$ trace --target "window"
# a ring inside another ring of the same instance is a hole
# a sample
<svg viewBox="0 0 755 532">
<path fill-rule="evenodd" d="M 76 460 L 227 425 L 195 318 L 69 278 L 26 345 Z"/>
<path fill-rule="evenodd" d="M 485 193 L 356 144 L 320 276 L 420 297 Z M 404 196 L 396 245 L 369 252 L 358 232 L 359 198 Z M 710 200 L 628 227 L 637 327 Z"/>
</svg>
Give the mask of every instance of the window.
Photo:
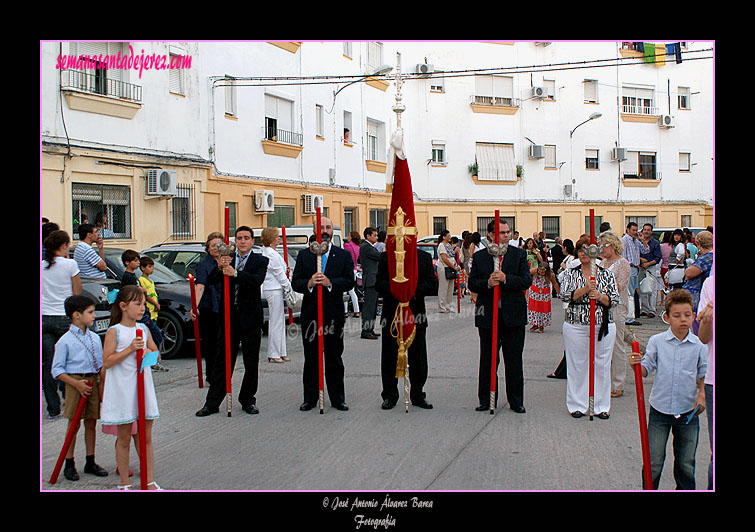
<svg viewBox="0 0 755 532">
<path fill-rule="evenodd" d="M 432 163 L 445 165 L 447 161 L 446 160 L 445 141 L 432 141 L 432 146 L 431 159 Z"/>
<path fill-rule="evenodd" d="M 641 231 L 645 223 L 650 223 L 654 228 L 656 225 L 656 216 L 625 216 L 625 227 L 631 222 L 637 223 L 639 231 Z"/>
<path fill-rule="evenodd" d="M 583 81 L 584 97 L 584 103 L 598 103 L 598 84 L 597 80 L 591 80 L 587 79 Z"/>
<path fill-rule="evenodd" d="M 544 89 L 547 96 L 545 99 L 551 101 L 555 101 L 555 92 L 556 94 L 555 85 L 555 80 L 551 80 L 543 79 L 543 85 Z"/>
<path fill-rule="evenodd" d="M 383 63 L 383 51 L 381 42 L 367 42 L 367 48 L 366 73 L 371 74 L 377 70 Z"/>
<path fill-rule="evenodd" d="M 652 152 L 627 151 L 627 159 L 623 164 L 622 174 L 624 178 L 659 179 L 660 175 L 656 168 L 656 154 Z"/>
<path fill-rule="evenodd" d="M 294 132 L 294 104 L 292 101 L 277 97 L 269 94 L 265 94 L 265 139 L 274 141 L 301 146 L 303 144 L 302 139 L 302 135 Z"/>
<path fill-rule="evenodd" d="M 514 155 L 514 144 L 508 144 L 482 143 L 476 143 L 476 160 L 478 164 L 478 180 L 503 181 L 517 181 L 516 165 Z"/>
<path fill-rule="evenodd" d="M 386 157 L 385 152 L 385 124 L 371 119 L 367 119 L 367 153 L 366 155 L 368 160 L 384 162 Z"/>
<path fill-rule="evenodd" d="M 131 192 L 130 187 L 126 186 L 104 185 L 84 183 L 72 183 L 72 210 L 73 224 L 72 233 L 74 239 L 78 239 L 78 226 L 82 223 L 89 223 L 95 225 L 102 224 L 103 228 L 100 233 L 104 239 L 123 238 L 131 238 L 130 204 Z"/>
<path fill-rule="evenodd" d="M 690 110 L 690 89 L 687 87 L 678 87 L 678 109 L 683 109 Z"/>
<path fill-rule="evenodd" d="M 344 122 L 343 129 L 344 127 L 343 139 L 344 143 L 352 144 L 352 113 L 344 110 L 343 121 Z"/>
<path fill-rule="evenodd" d="M 487 227 L 490 222 L 494 220 L 494 216 L 488 216 L 486 217 L 477 217 L 477 232 L 479 232 L 481 236 L 487 238 L 488 234 Z M 505 222 L 509 225 L 512 235 L 515 230 L 515 217 L 498 216 L 501 224 Z"/>
<path fill-rule="evenodd" d="M 514 106 L 513 89 L 513 77 L 508 76 L 490 75 L 475 75 L 475 104 L 491 105 Z"/>
<path fill-rule="evenodd" d="M 320 137 L 324 137 L 324 123 L 323 106 L 319 105 L 316 105 L 315 115 L 316 127 L 316 135 Z"/>
<path fill-rule="evenodd" d="M 353 58 L 352 51 L 352 42 L 343 42 L 343 55 L 348 58 Z"/>
<path fill-rule="evenodd" d="M 691 227 L 692 225 L 692 216 L 690 215 L 681 215 L 681 227 Z"/>
<path fill-rule="evenodd" d="M 387 229 L 388 211 L 384 209 L 370 209 L 369 214 L 369 225 L 378 229 L 378 231 L 385 230 Z"/>
<path fill-rule="evenodd" d="M 274 212 L 267 215 L 266 225 L 270 227 L 280 227 L 285 226 L 289 227 L 295 224 L 295 206 L 274 206 Z"/>
<path fill-rule="evenodd" d="M 190 184 L 177 184 L 176 196 L 172 198 L 172 237 L 195 237 L 195 222 L 196 214 L 194 202 L 194 187 Z"/>
<path fill-rule="evenodd" d="M 658 110 L 654 105 L 654 88 L 645 86 L 622 86 L 622 113 L 640 115 L 655 115 L 659 114 Z"/>
<path fill-rule="evenodd" d="M 556 145 L 545 145 L 544 148 L 545 156 L 544 167 L 550 169 L 556 169 Z"/>
<path fill-rule="evenodd" d="M 554 239 L 560 235 L 560 217 L 556 216 L 542 216 L 542 228 L 546 238 Z"/>
<path fill-rule="evenodd" d="M 353 231 L 358 231 L 357 214 L 357 207 L 344 207 L 343 226 L 343 230 L 342 234 L 346 237 L 348 235 Z"/>
<path fill-rule="evenodd" d="M 679 155 L 679 172 L 691 172 L 690 157 L 690 153 L 680 152 Z"/>
<path fill-rule="evenodd" d="M 169 68 L 169 92 L 173 94 L 185 95 L 185 73 L 183 68 Z M 187 55 L 185 52 L 173 46 L 169 46 L 169 65 L 180 65 L 182 62 L 182 58 Z"/>
<path fill-rule="evenodd" d="M 444 83 L 444 76 L 443 72 L 436 69 L 433 73 L 430 78 L 430 92 L 437 92 L 441 93 L 445 92 Z"/>
<path fill-rule="evenodd" d="M 439 235 L 441 232 L 447 228 L 447 217 L 433 217 L 433 234 Z"/>
<path fill-rule="evenodd" d="M 594 215 L 594 226 L 592 229 L 593 233 L 596 237 L 600 234 L 599 229 L 600 225 L 602 222 L 602 216 Z M 590 217 L 586 215 L 585 220 L 585 232 L 590 236 Z"/>
<path fill-rule="evenodd" d="M 599 170 L 599 150 L 595 149 L 585 149 L 585 168 L 589 170 Z"/>
<path fill-rule="evenodd" d="M 227 207 L 229 210 L 229 235 L 232 236 L 234 235 L 237 224 L 237 203 L 229 202 L 225 202 L 224 207 Z"/>
<path fill-rule="evenodd" d="M 77 42 L 70 44 L 69 51 L 70 55 L 82 58 L 82 65 L 81 70 L 65 70 L 63 77 L 63 86 L 77 89 L 89 93 L 115 97 L 140 103 L 142 87 L 127 82 L 129 78 L 129 70 L 124 68 L 117 68 L 117 60 L 119 52 L 123 56 L 128 55 L 128 42 Z"/>
<path fill-rule="evenodd" d="M 236 92 L 235 79 L 227 74 L 225 77 L 225 116 L 237 117 L 236 96 Z"/>
</svg>

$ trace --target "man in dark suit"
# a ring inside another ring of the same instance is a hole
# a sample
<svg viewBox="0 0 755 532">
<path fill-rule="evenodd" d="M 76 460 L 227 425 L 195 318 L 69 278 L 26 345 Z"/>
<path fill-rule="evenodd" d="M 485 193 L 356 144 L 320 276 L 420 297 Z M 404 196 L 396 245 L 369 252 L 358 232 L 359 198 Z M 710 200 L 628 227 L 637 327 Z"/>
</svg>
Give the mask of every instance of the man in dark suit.
<svg viewBox="0 0 755 532">
<path fill-rule="evenodd" d="M 523 396 L 524 379 L 522 357 L 527 319 L 527 303 L 524 293 L 532 283 L 525 251 L 509 245 L 498 271 L 494 271 L 493 257 L 486 248 L 474 253 L 469 281 L 469 289 L 477 294 L 475 322 L 480 339 L 480 359 L 478 389 L 479 406 L 476 411 L 486 411 L 490 409 L 490 398 L 493 302 L 493 286 L 498 285 L 500 294 L 498 314 L 498 345 L 504 360 L 507 399 L 511 409 L 519 413 L 524 413 Z M 508 222 L 500 221 L 500 243 L 508 243 L 511 234 Z M 495 220 L 488 224 L 488 242 L 494 242 L 495 232 Z M 500 355 L 497 355 L 496 368 L 500 361 Z M 498 386 L 496 386 L 496 403 Z"/>
<path fill-rule="evenodd" d="M 332 244 L 333 227 L 331 221 L 325 217 L 321 217 L 321 229 L 323 240 L 331 238 L 331 244 L 322 259 L 323 273 L 317 272 L 317 256 L 308 248 L 301 250 L 298 255 L 291 282 L 293 290 L 303 294 L 300 318 L 304 350 L 303 391 L 304 401 L 300 407 L 302 411 L 310 410 L 317 405 L 319 396 L 318 335 L 317 313 L 318 307 L 317 286 L 322 285 L 323 313 L 324 375 L 329 398 L 335 408 L 342 411 L 348 410 L 345 400 L 344 383 L 344 367 L 342 356 L 344 347 L 343 338 L 345 319 L 343 309 L 343 293 L 354 287 L 353 260 L 349 252 Z"/>
<path fill-rule="evenodd" d="M 434 408 L 426 399 L 426 394 L 423 390 L 428 374 L 426 335 L 428 325 L 424 297 L 438 295 L 438 281 L 434 271 L 431 254 L 418 249 L 417 256 L 418 265 L 417 274 L 417 284 L 414 297 L 408 303 L 415 320 L 415 337 L 408 350 L 408 356 L 410 391 L 410 399 L 413 405 L 426 409 Z M 381 373 L 383 389 L 381 395 L 383 399 L 382 408 L 386 410 L 393 408 L 399 399 L 398 380 L 395 375 L 398 355 L 398 345 L 395 338 L 391 336 L 391 323 L 399 302 L 391 295 L 388 259 L 388 253 L 381 253 L 377 276 L 377 289 L 383 298 L 383 310 L 382 314 L 383 336 L 381 354 Z"/>
<path fill-rule="evenodd" d="M 364 303 L 362 307 L 362 325 L 361 338 L 368 339 L 376 339 L 380 336 L 373 331 L 376 323 L 378 294 L 375 286 L 378 269 L 378 265 L 381 254 L 375 247 L 378 232 L 376 228 L 372 227 L 368 227 L 363 231 L 364 239 L 360 245 L 359 260 L 362 266 L 362 278 L 365 297 Z"/>
<path fill-rule="evenodd" d="M 263 321 L 263 310 L 261 302 L 260 288 L 265 279 L 268 262 L 267 257 L 251 252 L 254 241 L 253 229 L 241 225 L 235 232 L 236 253 L 232 256 L 221 256 L 219 268 L 209 275 L 208 284 L 214 284 L 221 300 L 219 304 L 219 335 L 215 359 L 205 403 L 195 416 L 202 417 L 217 413 L 226 393 L 226 370 L 224 308 L 223 276 L 229 277 L 231 372 L 233 371 L 240 344 L 241 344 L 245 371 L 238 397 L 244 411 L 250 414 L 258 414 L 255 395 L 258 387 L 258 376 L 259 354 Z"/>
</svg>

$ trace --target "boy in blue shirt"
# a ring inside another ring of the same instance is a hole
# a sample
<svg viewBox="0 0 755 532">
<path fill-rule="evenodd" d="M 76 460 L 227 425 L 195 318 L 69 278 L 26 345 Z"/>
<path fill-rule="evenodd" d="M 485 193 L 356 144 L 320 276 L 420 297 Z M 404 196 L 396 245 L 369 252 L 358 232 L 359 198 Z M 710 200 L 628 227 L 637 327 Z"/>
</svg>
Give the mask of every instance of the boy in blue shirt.
<svg viewBox="0 0 755 532">
<path fill-rule="evenodd" d="M 656 374 L 649 399 L 650 408 L 648 424 L 648 433 L 653 489 L 658 489 L 660 478 L 664 463 L 669 432 L 673 434 L 674 466 L 674 476 L 678 490 L 695 490 L 695 457 L 699 435 L 699 414 L 705 410 L 705 397 L 704 380 L 707 368 L 707 347 L 689 330 L 695 317 L 692 295 L 684 289 L 676 289 L 669 293 L 664 303 L 670 328 L 665 332 L 654 335 L 649 339 L 644 356 L 634 354 L 629 357 L 632 366 L 640 363 L 643 378 L 655 370 Z"/>
<path fill-rule="evenodd" d="M 74 295 L 64 300 L 64 309 L 71 322 L 70 329 L 56 342 L 51 371 L 52 376 L 66 385 L 64 416 L 69 420 L 69 430 L 73 420 L 81 396 L 86 397 L 87 401 L 82 414 L 85 430 L 86 462 L 84 472 L 102 477 L 107 476 L 108 472 L 94 462 L 96 432 L 95 427 L 100 415 L 100 399 L 104 383 L 102 343 L 98 335 L 89 329 L 95 322 L 95 301 L 87 295 Z M 74 454 L 76 439 L 75 434 L 67 453 L 63 472 L 66 479 L 73 481 L 79 480 L 74 461 Z M 93 382 L 92 387 L 86 382 Z M 74 429 L 78 432 L 80 425 Z"/>
</svg>

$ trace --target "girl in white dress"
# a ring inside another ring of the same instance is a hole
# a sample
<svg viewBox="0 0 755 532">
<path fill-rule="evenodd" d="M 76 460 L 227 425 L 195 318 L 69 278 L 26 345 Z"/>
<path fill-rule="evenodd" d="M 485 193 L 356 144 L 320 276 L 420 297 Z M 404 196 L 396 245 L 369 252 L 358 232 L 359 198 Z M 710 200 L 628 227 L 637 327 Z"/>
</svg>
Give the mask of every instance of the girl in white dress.
<svg viewBox="0 0 755 532">
<path fill-rule="evenodd" d="M 135 286 L 125 286 L 120 290 L 111 310 L 111 323 L 115 324 L 107 331 L 103 346 L 103 361 L 106 373 L 101 412 L 101 425 L 117 425 L 116 454 L 116 461 L 121 482 L 118 488 L 124 490 L 131 489 L 128 478 L 129 466 L 129 452 L 132 424 L 138 417 L 137 380 L 136 351 L 143 348 L 147 353 L 158 350 L 146 326 L 137 323 L 145 311 L 145 300 L 142 290 Z M 161 489 L 154 480 L 154 467 L 152 437 L 152 423 L 159 415 L 151 368 L 147 367 L 143 370 L 145 398 L 145 435 L 146 443 L 145 452 L 147 463 L 148 489 Z M 136 337 L 137 326 L 143 331 L 143 338 Z"/>
</svg>

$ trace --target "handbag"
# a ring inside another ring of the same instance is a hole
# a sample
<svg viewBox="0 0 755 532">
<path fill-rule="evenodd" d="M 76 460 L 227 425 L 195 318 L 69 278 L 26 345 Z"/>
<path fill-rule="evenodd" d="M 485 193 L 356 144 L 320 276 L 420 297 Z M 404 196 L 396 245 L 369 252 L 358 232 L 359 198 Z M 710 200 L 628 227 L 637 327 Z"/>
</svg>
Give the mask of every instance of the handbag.
<svg viewBox="0 0 755 532">
<path fill-rule="evenodd" d="M 452 280 L 456 279 L 457 275 L 457 273 L 455 269 L 450 267 L 445 267 L 445 278 L 448 280 Z"/>
<path fill-rule="evenodd" d="M 649 294 L 656 290 L 656 284 L 654 276 L 648 272 L 645 277 L 639 284 L 639 289 L 640 293 L 645 294 Z"/>
<path fill-rule="evenodd" d="M 681 265 L 677 267 L 670 267 L 668 274 L 668 282 L 670 285 L 677 284 L 684 282 L 684 278 L 685 268 Z"/>
</svg>

